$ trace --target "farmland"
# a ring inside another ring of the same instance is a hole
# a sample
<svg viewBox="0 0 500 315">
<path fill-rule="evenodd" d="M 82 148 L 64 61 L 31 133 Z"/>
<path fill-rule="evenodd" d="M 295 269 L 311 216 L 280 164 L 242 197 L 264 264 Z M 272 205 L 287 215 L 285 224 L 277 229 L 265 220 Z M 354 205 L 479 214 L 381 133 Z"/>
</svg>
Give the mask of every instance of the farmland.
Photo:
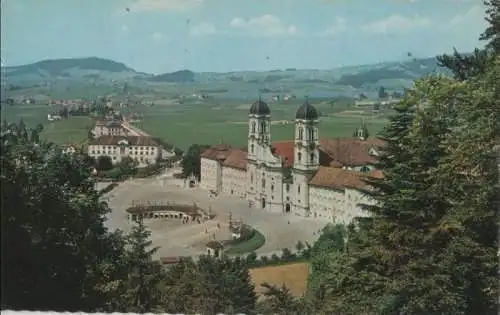
<svg viewBox="0 0 500 315">
<path fill-rule="evenodd" d="M 153 106 L 137 106 L 129 110 L 141 112 L 144 117 L 142 121 L 135 124 L 153 136 L 158 137 L 184 150 L 193 143 L 204 144 L 215 144 L 219 142 L 229 143 L 238 147 L 246 146 L 247 140 L 247 116 L 251 101 L 246 102 L 234 100 L 229 101 L 219 100 L 206 100 L 179 104 L 172 102 L 159 102 Z M 7 108 L 7 116 L 9 121 L 18 121 L 22 116 L 28 127 L 40 123 L 44 125 L 43 138 L 57 143 L 78 142 L 84 141 L 93 123 L 92 119 L 85 117 L 72 117 L 68 120 L 53 122 L 47 121 L 47 114 L 51 112 L 49 107 L 45 105 L 17 105 Z M 369 114 L 357 113 L 343 114 L 348 107 L 344 104 L 337 104 L 331 105 L 327 102 L 311 101 L 322 114 L 319 127 L 320 137 L 325 138 L 351 136 L 356 127 L 360 125 L 361 117 L 363 117 L 371 133 L 375 134 L 384 126 L 386 119 Z M 296 109 L 300 105 L 300 101 L 285 103 L 270 103 L 273 121 L 288 121 L 288 124 L 272 124 L 272 140 L 287 140 L 293 138 L 293 121 Z"/>
<path fill-rule="evenodd" d="M 250 269 L 250 275 L 256 289 L 255 288 L 257 294 L 261 294 L 265 289 L 260 285 L 265 282 L 271 285 L 274 285 L 278 287 L 285 285 L 295 297 L 301 296 L 307 291 L 307 282 L 309 274 L 309 264 L 301 262 L 302 263 L 293 263 L 276 266 L 270 266 Z"/>
<path fill-rule="evenodd" d="M 51 122 L 47 120 L 47 116 L 51 111 L 49 107 L 45 105 L 16 105 L 14 106 L 6 107 L 6 120 L 10 122 L 17 122 L 22 118 L 27 127 L 33 127 L 38 124 L 42 124 L 45 128 L 41 134 L 42 139 L 59 144 L 72 143 L 80 143 L 86 140 L 88 136 L 88 132 L 93 124 L 93 120 L 88 117 L 71 117 L 71 119 Z"/>
</svg>

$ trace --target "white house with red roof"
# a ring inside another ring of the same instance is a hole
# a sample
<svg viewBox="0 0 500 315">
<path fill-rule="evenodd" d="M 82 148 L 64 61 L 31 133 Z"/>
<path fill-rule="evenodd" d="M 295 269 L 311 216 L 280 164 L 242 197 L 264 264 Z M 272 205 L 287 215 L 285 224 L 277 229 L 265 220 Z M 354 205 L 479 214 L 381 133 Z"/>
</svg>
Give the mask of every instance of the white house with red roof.
<svg viewBox="0 0 500 315">
<path fill-rule="evenodd" d="M 355 138 L 319 139 L 317 110 L 307 101 L 296 112 L 294 141 L 271 142 L 271 113 L 268 105 L 260 99 L 251 106 L 249 116 L 248 146 L 244 149 L 233 148 L 228 145 L 220 144 L 204 151 L 201 156 L 201 176 L 200 187 L 220 193 L 246 198 L 252 206 L 267 211 L 315 217 L 337 222 L 348 223 L 355 217 L 368 215 L 360 205 L 374 203 L 361 191 L 368 188 L 363 180 L 365 176 L 382 177 L 382 173 L 373 168 L 383 142 L 378 139 L 367 137 L 367 130 L 364 124 L 355 132 Z"/>
</svg>

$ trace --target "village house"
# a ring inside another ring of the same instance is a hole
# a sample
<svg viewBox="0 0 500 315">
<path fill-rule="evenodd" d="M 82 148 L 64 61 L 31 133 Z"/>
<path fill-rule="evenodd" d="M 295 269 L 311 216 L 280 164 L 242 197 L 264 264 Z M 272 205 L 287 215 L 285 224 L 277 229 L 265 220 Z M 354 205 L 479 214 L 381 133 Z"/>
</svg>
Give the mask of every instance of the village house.
<svg viewBox="0 0 500 315">
<path fill-rule="evenodd" d="M 155 142 L 151 137 L 141 136 L 129 136 L 109 135 L 105 135 L 98 138 L 91 140 L 88 146 L 88 155 L 97 159 L 100 156 L 109 156 L 113 163 L 119 163 L 124 158 L 128 156 L 139 163 L 139 167 L 143 167 L 148 165 L 155 164 L 161 156 L 162 149 L 160 145 Z"/>
<path fill-rule="evenodd" d="M 78 152 L 78 146 L 71 144 L 67 144 L 65 145 L 61 145 L 62 152 L 65 154 L 74 154 Z"/>
<path fill-rule="evenodd" d="M 96 138 L 103 136 L 127 136 L 132 135 L 129 129 L 128 129 L 123 126 L 121 121 L 117 120 L 98 120 L 95 124 L 91 131 L 92 135 Z"/>
<path fill-rule="evenodd" d="M 244 149 L 232 148 L 228 145 L 220 144 L 204 151 L 201 156 L 201 176 L 200 187 L 215 192 L 246 198 L 251 206 L 268 211 L 320 218 L 340 223 L 348 223 L 355 217 L 368 215 L 360 205 L 374 203 L 363 191 L 369 188 L 363 179 L 367 177 L 381 178 L 382 173 L 374 167 L 380 149 L 384 144 L 380 139 L 368 137 L 368 131 L 364 123 L 356 130 L 353 138 L 319 139 L 318 126 L 318 112 L 308 101 L 296 111 L 294 140 L 288 141 L 271 142 L 271 113 L 267 104 L 260 99 L 251 106 L 249 118 L 248 146 Z"/>
</svg>

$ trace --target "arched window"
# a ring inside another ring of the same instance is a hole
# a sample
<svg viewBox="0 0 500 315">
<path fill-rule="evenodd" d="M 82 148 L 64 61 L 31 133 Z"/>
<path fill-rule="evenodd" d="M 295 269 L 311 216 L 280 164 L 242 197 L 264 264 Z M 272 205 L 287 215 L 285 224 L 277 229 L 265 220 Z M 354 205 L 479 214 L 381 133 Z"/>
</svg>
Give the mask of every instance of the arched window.
<svg viewBox="0 0 500 315">
<path fill-rule="evenodd" d="M 261 133 L 265 133 L 266 131 L 266 124 L 263 120 L 261 123 Z"/>
<path fill-rule="evenodd" d="M 300 195 L 300 183 L 297 187 L 297 191 Z"/>
<path fill-rule="evenodd" d="M 250 180 L 253 185 L 253 173 L 251 173 L 250 176 Z"/>
<path fill-rule="evenodd" d="M 301 162 L 302 157 L 302 153 L 300 152 L 298 152 L 297 155 L 298 161 Z"/>
<path fill-rule="evenodd" d="M 310 128 L 309 131 L 309 141 L 314 141 L 314 128 Z"/>
<path fill-rule="evenodd" d="M 310 162 L 313 163 L 315 158 L 315 154 L 313 153 L 311 153 L 310 156 Z"/>
<path fill-rule="evenodd" d="M 264 178 L 263 180 L 262 178 L 262 188 L 265 188 L 265 183 L 266 183 Z"/>
<path fill-rule="evenodd" d="M 274 185 L 271 185 L 271 191 L 274 191 Z"/>
<path fill-rule="evenodd" d="M 255 147 L 254 144 L 251 144 L 251 153 L 255 153 L 254 152 Z"/>
<path fill-rule="evenodd" d="M 299 127 L 299 140 L 303 140 L 303 135 L 304 131 L 302 127 Z"/>
<path fill-rule="evenodd" d="M 363 166 L 360 171 L 363 172 L 369 172 L 370 170 L 370 168 L 366 166 Z"/>
<path fill-rule="evenodd" d="M 251 132 L 254 133 L 255 133 L 256 129 L 256 123 L 257 122 L 253 121 L 251 123 Z"/>
</svg>

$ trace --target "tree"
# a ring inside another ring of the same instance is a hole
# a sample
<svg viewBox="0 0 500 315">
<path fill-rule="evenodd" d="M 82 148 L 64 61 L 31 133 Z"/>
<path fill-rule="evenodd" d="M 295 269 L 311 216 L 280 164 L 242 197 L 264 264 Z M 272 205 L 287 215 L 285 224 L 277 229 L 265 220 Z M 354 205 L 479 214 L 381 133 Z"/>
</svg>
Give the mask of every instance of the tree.
<svg viewBox="0 0 500 315">
<path fill-rule="evenodd" d="M 199 181 L 201 178 L 201 153 L 206 149 L 210 147 L 208 145 L 204 145 L 192 144 L 188 149 L 183 157 L 181 165 L 183 170 L 183 175 L 186 176 L 194 175 Z"/>
<path fill-rule="evenodd" d="M 500 56 L 497 56 L 495 61 L 488 66 L 487 72 L 469 80 L 461 85 L 460 101 L 455 102 L 455 113 L 453 127 L 442 145 L 446 154 L 442 156 L 440 166 L 437 173 L 443 184 L 435 188 L 449 200 L 452 210 L 449 218 L 459 229 L 448 252 L 449 254 L 464 260 L 460 268 L 460 274 L 467 282 L 464 289 L 468 296 L 467 313 L 495 314 L 497 307 L 498 288 L 497 283 L 497 263 L 499 219 L 499 207 L 498 198 L 499 190 L 498 155 L 494 148 L 499 145 L 500 125 L 500 109 L 498 102 L 500 91 L 498 84 L 500 77 Z"/>
<path fill-rule="evenodd" d="M 129 248 L 126 253 L 126 261 L 129 268 L 125 303 L 129 306 L 125 309 L 129 312 L 134 312 L 143 313 L 155 311 L 160 307 L 162 299 L 161 292 L 159 289 L 159 285 L 164 275 L 162 271 L 162 267 L 158 262 L 154 262 L 152 257 L 158 249 L 157 247 L 151 248 L 150 233 L 145 226 L 141 219 L 132 229 L 127 239 Z"/>
<path fill-rule="evenodd" d="M 377 205 L 365 207 L 373 214 L 371 218 L 357 219 L 357 224 L 349 229 L 345 255 L 331 258 L 329 269 L 324 278 L 329 280 L 323 292 L 327 311 L 345 314 L 365 313 L 410 314 L 430 313 L 443 314 L 494 314 L 496 293 L 495 276 L 498 220 L 494 219 L 498 213 L 493 197 L 497 191 L 494 185 L 498 180 L 498 166 L 494 165 L 491 151 L 500 131 L 498 106 L 495 106 L 495 80 L 499 80 L 498 71 L 495 77 L 475 83 L 478 78 L 464 82 L 438 77 L 428 77 L 416 82 L 415 88 L 397 108 L 398 113 L 384 130 L 383 138 L 388 144 L 383 148 L 377 167 L 383 171 L 386 178 L 365 180 L 376 190 L 365 192 L 377 201 Z M 478 157 L 484 157 L 482 168 L 477 168 Z M 421 100 L 427 100 L 426 108 L 419 108 Z M 477 183 L 469 178 L 476 170 Z M 463 147 L 465 140 L 476 150 Z M 332 281 L 341 275 L 342 281 Z M 475 162 L 464 166 L 465 161 Z"/>
<path fill-rule="evenodd" d="M 100 202 L 98 194 L 90 177 L 90 171 L 80 156 L 70 156 L 62 154 L 54 145 L 46 143 L 35 145 L 27 141 L 19 139 L 19 135 L 14 132 L 1 135 L 1 159 L 2 213 L 1 220 L 2 240 L 2 257 L 1 262 L 2 284 L 5 288 L 2 293 L 2 308 L 29 310 L 72 311 L 93 311 L 104 305 L 97 288 L 102 281 L 97 275 L 104 264 L 121 255 L 120 246 L 115 240 L 114 234 L 109 234 L 103 225 L 105 215 L 109 210 L 105 203 Z M 14 130 L 20 130 L 19 126 L 10 126 Z"/>
<path fill-rule="evenodd" d="M 113 165 L 111 157 L 102 155 L 100 156 L 98 156 L 96 163 L 96 169 L 100 171 L 104 171 L 109 170 L 113 168 Z"/>
<path fill-rule="evenodd" d="M 121 176 L 131 176 L 135 174 L 136 175 L 138 162 L 129 157 L 124 157 L 117 165 L 117 167 Z"/>
<path fill-rule="evenodd" d="M 378 97 L 379 99 L 383 99 L 387 98 L 388 94 L 386 91 L 384 86 L 380 86 L 378 92 Z"/>
<path fill-rule="evenodd" d="M 480 36 L 480 40 L 487 41 L 486 45 L 486 49 L 475 49 L 472 55 L 464 55 L 455 50 L 452 55 L 442 55 L 437 58 L 439 62 L 440 66 L 446 67 L 452 71 L 456 79 L 460 80 L 464 80 L 486 72 L 489 64 L 491 64 L 491 59 L 500 52 L 500 0 L 490 0 L 484 2 L 486 6 L 486 21 L 490 24 Z"/>
<path fill-rule="evenodd" d="M 484 2 L 487 7 L 486 13 L 487 15 L 486 20 L 489 24 L 485 31 L 481 34 L 480 40 L 488 41 L 486 48 L 498 54 L 500 51 L 500 0 L 490 0 Z"/>
<path fill-rule="evenodd" d="M 265 290 L 263 293 L 265 299 L 258 304 L 258 312 L 266 314 L 292 314 L 296 315 L 303 314 L 312 314 L 310 305 L 304 299 L 296 298 L 291 294 L 290 290 L 283 285 L 279 287 L 265 283 L 260 284 Z"/>
</svg>

